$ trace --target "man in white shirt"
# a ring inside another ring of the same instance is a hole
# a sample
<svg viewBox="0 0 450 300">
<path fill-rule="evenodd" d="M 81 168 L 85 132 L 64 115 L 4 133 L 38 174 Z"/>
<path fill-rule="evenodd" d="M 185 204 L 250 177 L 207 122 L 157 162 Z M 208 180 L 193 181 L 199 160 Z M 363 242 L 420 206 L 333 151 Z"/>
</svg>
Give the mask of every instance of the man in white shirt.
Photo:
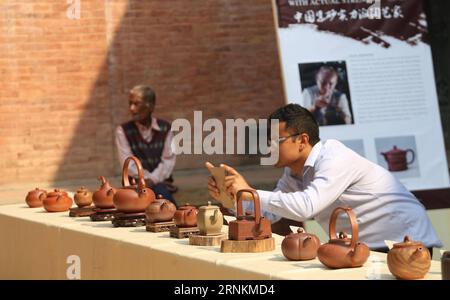
<svg viewBox="0 0 450 300">
<path fill-rule="evenodd" d="M 422 241 L 427 248 L 442 247 L 423 206 L 394 176 L 385 169 L 360 156 L 336 140 L 320 141 L 318 126 L 313 116 L 307 109 L 295 104 L 289 104 L 272 113 L 269 119 L 278 119 L 280 123 L 278 144 L 279 150 L 279 159 L 274 167 L 283 167 L 285 171 L 274 191 L 257 190 L 261 201 L 261 209 L 264 216 L 274 222 L 282 217 L 300 221 L 314 218 L 328 233 L 329 220 L 332 212 L 336 207 L 351 207 L 357 217 L 360 241 L 367 244 L 372 250 L 387 251 L 384 240 L 403 241 L 404 235 L 409 235 L 412 239 Z M 234 195 L 241 189 L 252 189 L 243 176 L 231 167 L 224 165 L 227 170 L 226 185 L 229 192 Z M 337 225 L 346 232 L 351 232 L 348 220 L 345 215 L 340 215 Z M 207 185 L 212 198 L 218 199 L 218 190 L 213 179 L 211 177 Z"/>
</svg>

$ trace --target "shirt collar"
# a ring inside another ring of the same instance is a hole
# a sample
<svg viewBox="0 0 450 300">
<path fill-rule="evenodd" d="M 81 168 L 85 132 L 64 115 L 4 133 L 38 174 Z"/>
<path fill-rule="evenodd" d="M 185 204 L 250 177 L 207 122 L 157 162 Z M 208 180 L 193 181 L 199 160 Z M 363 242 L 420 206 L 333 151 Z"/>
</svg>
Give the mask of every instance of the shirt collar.
<svg viewBox="0 0 450 300">
<path fill-rule="evenodd" d="M 304 166 L 307 167 L 305 166 L 313 167 L 321 151 L 322 147 L 322 142 L 320 141 L 318 141 L 313 147 L 306 160 Z"/>
<path fill-rule="evenodd" d="M 156 118 L 152 117 L 152 121 L 151 126 L 152 127 L 148 128 L 138 122 L 135 122 L 136 126 L 142 131 L 148 130 L 151 129 L 158 131 L 162 131 L 161 130 L 160 126 L 159 126 Z"/>
</svg>

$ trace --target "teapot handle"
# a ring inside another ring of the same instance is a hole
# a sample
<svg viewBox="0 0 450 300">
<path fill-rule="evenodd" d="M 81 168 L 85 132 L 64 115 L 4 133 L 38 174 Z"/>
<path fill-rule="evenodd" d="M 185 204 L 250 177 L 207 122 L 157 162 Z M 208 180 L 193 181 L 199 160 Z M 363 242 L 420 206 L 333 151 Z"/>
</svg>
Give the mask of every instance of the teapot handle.
<svg viewBox="0 0 450 300">
<path fill-rule="evenodd" d="M 330 219 L 329 230 L 329 235 L 330 239 L 335 239 L 337 238 L 336 231 L 336 224 L 337 218 L 339 214 L 341 211 L 345 212 L 348 216 L 350 220 L 352 233 L 351 244 L 351 248 L 354 250 L 358 241 L 358 225 L 356 221 L 356 216 L 352 210 L 351 208 L 345 207 L 337 207 L 333 212 Z"/>
<path fill-rule="evenodd" d="M 412 149 L 408 149 L 407 148 L 406 153 L 410 152 L 412 156 L 411 155 L 411 159 L 408 163 L 407 161 L 407 165 L 409 165 L 413 163 L 415 159 L 415 154 L 413 150 Z"/>
<path fill-rule="evenodd" d="M 258 194 L 255 190 L 249 189 L 242 189 L 237 192 L 237 216 L 245 216 L 245 214 L 243 211 L 243 203 L 244 199 L 241 199 L 243 192 L 247 192 L 252 194 L 253 202 L 254 202 L 255 218 L 256 224 L 259 225 L 260 223 L 261 216 L 260 205 L 260 199 Z"/>
<path fill-rule="evenodd" d="M 122 183 L 124 187 L 130 186 L 129 178 L 128 173 L 129 162 L 132 160 L 134 161 L 138 171 L 139 180 L 138 181 L 138 186 L 139 190 L 142 190 L 146 188 L 146 184 L 144 178 L 144 171 L 141 163 L 139 159 L 135 156 L 129 156 L 125 161 L 123 166 Z"/>
</svg>

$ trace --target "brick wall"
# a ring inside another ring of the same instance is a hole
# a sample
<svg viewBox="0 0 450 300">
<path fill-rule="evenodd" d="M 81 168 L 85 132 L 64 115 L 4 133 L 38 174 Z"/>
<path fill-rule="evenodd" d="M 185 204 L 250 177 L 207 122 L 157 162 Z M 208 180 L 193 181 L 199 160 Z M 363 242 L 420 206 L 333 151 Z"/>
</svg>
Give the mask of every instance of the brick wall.
<svg viewBox="0 0 450 300">
<path fill-rule="evenodd" d="M 194 110 L 203 110 L 204 117 L 233 118 L 240 117 L 245 118 L 265 116 L 283 103 L 282 87 L 271 4 L 271 0 L 199 0 L 195 1 L 177 0 L 166 1 L 154 0 L 81 0 L 81 18 L 73 20 L 67 17 L 67 0 L 45 0 L 23 1 L 0 1 L 0 185 L 23 180 L 32 182 L 55 181 L 118 174 L 119 168 L 114 147 L 113 133 L 114 127 L 127 119 L 127 91 L 136 84 L 149 84 L 155 88 L 157 95 L 157 115 L 170 120 L 181 117 L 192 119 Z M 189 168 L 201 166 L 206 157 L 180 156 L 178 160 L 177 168 Z M 243 158 L 228 158 L 235 163 L 241 163 Z M 225 158 L 215 157 L 216 162 Z"/>
</svg>

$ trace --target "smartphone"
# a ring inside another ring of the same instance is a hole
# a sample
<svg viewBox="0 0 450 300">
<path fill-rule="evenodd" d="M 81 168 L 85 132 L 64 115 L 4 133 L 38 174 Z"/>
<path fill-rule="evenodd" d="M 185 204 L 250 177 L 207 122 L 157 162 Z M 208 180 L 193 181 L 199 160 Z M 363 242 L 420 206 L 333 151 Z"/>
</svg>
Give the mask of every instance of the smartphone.
<svg viewBox="0 0 450 300">
<path fill-rule="evenodd" d="M 225 208 L 234 208 L 235 204 L 234 203 L 234 197 L 226 192 L 225 185 L 225 178 L 227 174 L 226 169 L 223 167 L 215 167 L 211 169 L 210 170 L 211 174 L 213 177 L 219 190 L 219 200 Z"/>
</svg>

